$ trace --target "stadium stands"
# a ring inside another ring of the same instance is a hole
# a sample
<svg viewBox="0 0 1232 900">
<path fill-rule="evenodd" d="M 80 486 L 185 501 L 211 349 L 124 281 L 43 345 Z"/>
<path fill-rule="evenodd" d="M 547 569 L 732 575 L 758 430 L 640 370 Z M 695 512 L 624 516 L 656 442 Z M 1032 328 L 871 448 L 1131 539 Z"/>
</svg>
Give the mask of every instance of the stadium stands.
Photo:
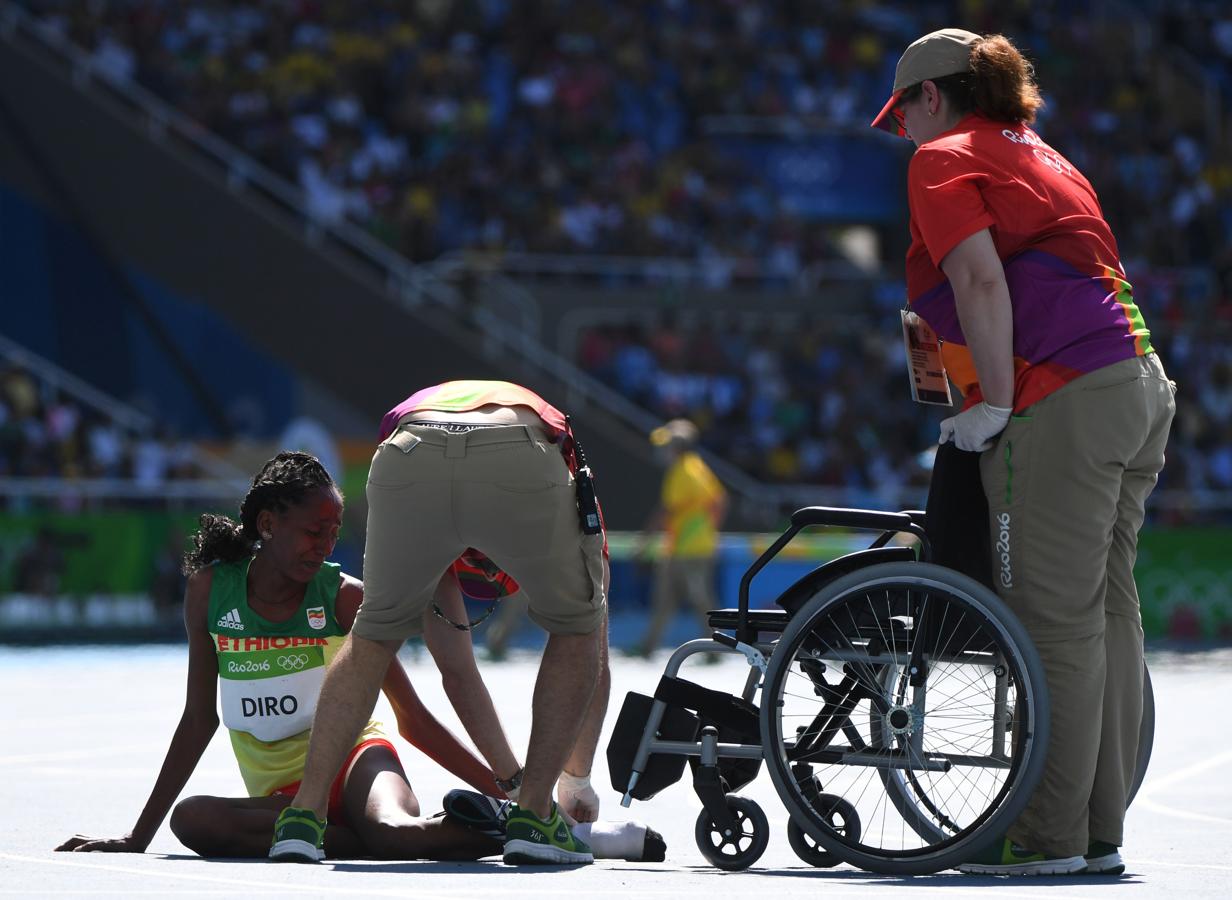
<svg viewBox="0 0 1232 900">
<path fill-rule="evenodd" d="M 690 260 L 716 273 L 749 259 L 766 284 L 779 285 L 817 264 L 843 261 L 847 220 L 798 216 L 771 182 L 733 163 L 711 139 L 715 127 L 795 126 L 859 136 L 882 102 L 901 46 L 940 21 L 1011 34 L 1036 62 L 1047 104 L 1038 128 L 1094 181 L 1121 245 L 1122 256 L 1172 374 L 1183 385 L 1165 488 L 1200 492 L 1232 490 L 1228 329 L 1232 324 L 1232 165 L 1225 125 L 1232 70 L 1232 22 L 1224 4 L 1205 2 L 874 3 L 827 0 L 750 5 L 676 0 L 576 4 L 560 0 L 335 4 L 275 3 L 31 0 L 23 4 L 92 53 L 97 66 L 140 83 L 303 188 L 314 213 L 326 221 L 348 216 L 417 261 L 454 253 L 587 255 L 615 260 L 651 256 Z M 904 219 L 880 226 L 876 249 L 879 276 L 863 318 L 782 330 L 763 324 L 613 321 L 580 331 L 575 355 L 583 367 L 659 415 L 690 415 L 702 425 L 705 445 L 767 481 L 804 481 L 860 491 L 887 483 L 920 483 L 916 452 L 931 439 L 938 415 L 925 410 L 908 419 L 892 315 L 897 277 Z M 729 278 L 697 279 L 697 288 L 724 287 Z"/>
<path fill-rule="evenodd" d="M 1024 5 L 943 2 L 901 5 L 816 1 L 767 4 L 674 2 L 575 4 L 563 0 L 336 4 L 190 2 L 31 0 L 28 5 L 93 53 L 99 66 L 142 83 L 301 186 L 322 218 L 354 217 L 417 260 L 459 249 L 778 259 L 777 266 L 800 266 L 835 253 L 826 227 L 782 214 L 783 199 L 736 168 L 705 140 L 706 124 L 717 117 L 785 119 L 830 127 L 863 126 L 882 101 L 903 44 L 941 19 L 1009 33 L 1036 59 L 1048 104 L 1040 129 L 1095 180 L 1128 259 L 1168 265 L 1210 262 L 1228 227 L 1232 168 L 1206 144 L 1202 114 L 1151 67 L 1158 43 L 1173 36 L 1226 81 L 1229 24 L 1217 4 L 1185 3 L 1206 15 L 1196 23 L 1170 3 L 1120 16 L 1116 4 L 1047 2 Z"/>
</svg>

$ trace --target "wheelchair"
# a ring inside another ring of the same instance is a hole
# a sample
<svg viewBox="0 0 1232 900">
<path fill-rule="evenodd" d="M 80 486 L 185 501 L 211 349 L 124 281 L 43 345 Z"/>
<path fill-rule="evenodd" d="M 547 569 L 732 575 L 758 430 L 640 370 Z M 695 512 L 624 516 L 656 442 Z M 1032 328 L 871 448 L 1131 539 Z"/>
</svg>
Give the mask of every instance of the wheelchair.
<svg viewBox="0 0 1232 900">
<path fill-rule="evenodd" d="M 694 835 L 701 853 L 718 869 L 743 870 L 759 859 L 770 841 L 767 816 L 754 801 L 735 793 L 758 775 L 763 761 L 789 816 L 787 838 L 797 857 L 818 868 L 844 863 L 886 875 L 930 874 L 962 864 L 1008 828 L 1023 809 L 1042 773 L 1049 734 L 1049 702 L 1042 664 L 1021 623 L 992 591 L 967 576 L 931 563 L 923 513 L 808 507 L 793 514 L 790 527 L 747 569 L 740 582 L 738 608 L 710 611 L 713 639 L 692 640 L 673 651 L 653 698 L 630 692 L 621 710 L 607 752 L 613 788 L 623 794 L 622 805 L 648 799 L 681 779 L 688 761 L 701 804 Z M 776 609 L 750 609 L 749 592 L 753 578 L 803 530 L 818 525 L 879 533 L 868 547 L 824 563 L 776 598 Z M 740 695 L 713 690 L 678 677 L 682 663 L 695 653 L 741 653 L 751 667 Z M 1154 736 L 1154 707 L 1149 674 L 1144 671 L 1144 711 L 1131 801 L 1145 775 Z M 895 543 L 899 535 L 916 539 L 916 547 Z"/>
</svg>

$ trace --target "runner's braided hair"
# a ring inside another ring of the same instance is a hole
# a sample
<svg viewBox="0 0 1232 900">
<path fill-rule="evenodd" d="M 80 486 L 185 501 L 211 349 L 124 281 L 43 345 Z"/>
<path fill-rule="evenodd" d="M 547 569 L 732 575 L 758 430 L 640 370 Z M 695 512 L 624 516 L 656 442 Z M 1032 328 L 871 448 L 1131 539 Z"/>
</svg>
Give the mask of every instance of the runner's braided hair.
<svg viewBox="0 0 1232 900">
<path fill-rule="evenodd" d="M 311 491 L 321 488 L 336 488 L 334 481 L 317 458 L 305 452 L 283 451 L 265 463 L 254 477 L 252 485 L 240 505 L 239 523 L 224 515 L 208 513 L 201 515 L 198 529 L 191 539 L 192 547 L 184 557 L 182 570 L 188 576 L 216 561 L 229 563 L 251 556 L 259 539 L 257 517 L 262 510 L 281 512 L 301 502 Z"/>
</svg>

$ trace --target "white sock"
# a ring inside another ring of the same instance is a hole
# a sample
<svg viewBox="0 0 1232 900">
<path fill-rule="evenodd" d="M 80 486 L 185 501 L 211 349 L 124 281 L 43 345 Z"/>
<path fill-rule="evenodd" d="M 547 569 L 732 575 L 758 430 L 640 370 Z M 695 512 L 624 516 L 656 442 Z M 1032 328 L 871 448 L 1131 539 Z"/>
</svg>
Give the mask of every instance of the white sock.
<svg viewBox="0 0 1232 900">
<path fill-rule="evenodd" d="M 590 845 L 595 857 L 605 859 L 640 860 L 643 854 L 646 832 L 646 827 L 643 823 L 632 821 L 611 822 L 600 821 L 591 823 L 580 823 L 571 829 L 575 836 Z"/>
</svg>

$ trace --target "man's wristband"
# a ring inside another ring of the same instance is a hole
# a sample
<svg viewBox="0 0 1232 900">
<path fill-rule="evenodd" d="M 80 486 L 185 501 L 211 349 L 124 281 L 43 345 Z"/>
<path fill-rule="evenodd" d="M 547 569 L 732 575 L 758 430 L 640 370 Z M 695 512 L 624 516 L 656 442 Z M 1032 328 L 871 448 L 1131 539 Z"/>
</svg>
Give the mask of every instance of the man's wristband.
<svg viewBox="0 0 1232 900">
<path fill-rule="evenodd" d="M 512 791 L 519 789 L 521 785 L 523 776 L 523 768 L 519 768 L 509 779 L 505 780 L 497 778 L 495 780 L 496 785 L 503 792 L 507 794 Z"/>
</svg>

